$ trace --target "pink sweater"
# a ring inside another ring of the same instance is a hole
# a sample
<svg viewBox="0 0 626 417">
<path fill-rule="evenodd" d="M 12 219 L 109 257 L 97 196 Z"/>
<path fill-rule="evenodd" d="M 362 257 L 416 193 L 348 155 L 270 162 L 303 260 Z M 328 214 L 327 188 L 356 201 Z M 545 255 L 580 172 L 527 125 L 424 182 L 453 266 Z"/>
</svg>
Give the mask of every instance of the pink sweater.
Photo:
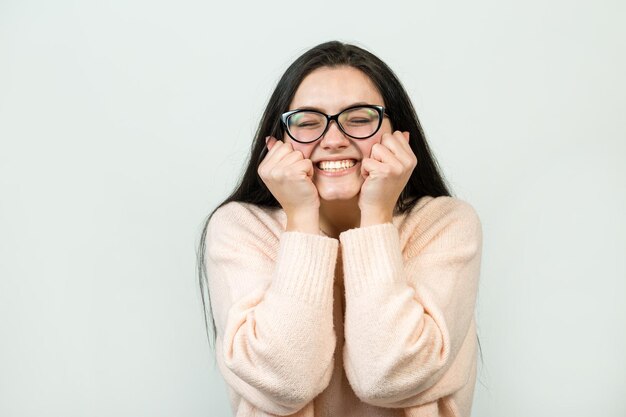
<svg viewBox="0 0 626 417">
<path fill-rule="evenodd" d="M 477 340 L 474 312 L 478 286 L 482 240 L 480 221 L 471 205 L 451 197 L 423 197 L 411 212 L 396 216 L 391 223 L 349 230 L 339 235 L 339 240 L 320 235 L 286 231 L 286 214 L 279 209 L 273 211 L 242 203 L 230 203 L 216 211 L 210 223 L 207 238 L 207 271 L 217 333 L 216 353 L 218 366 L 228 386 L 233 410 L 237 417 L 287 415 L 314 417 L 445 416 L 470 416 L 476 377 Z"/>
</svg>

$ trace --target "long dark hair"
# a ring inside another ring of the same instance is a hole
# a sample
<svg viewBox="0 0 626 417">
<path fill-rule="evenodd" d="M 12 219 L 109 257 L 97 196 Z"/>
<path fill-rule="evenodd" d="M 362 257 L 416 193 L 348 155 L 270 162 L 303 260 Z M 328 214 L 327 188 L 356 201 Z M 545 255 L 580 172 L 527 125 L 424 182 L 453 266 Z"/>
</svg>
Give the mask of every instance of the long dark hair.
<svg viewBox="0 0 626 417">
<path fill-rule="evenodd" d="M 404 88 L 392 70 L 381 60 L 370 52 L 353 45 L 334 41 L 321 44 L 307 51 L 293 62 L 282 76 L 269 100 L 254 138 L 244 174 L 232 194 L 216 207 L 206 219 L 197 251 L 197 267 L 207 333 L 210 345 L 209 326 L 209 318 L 211 323 L 213 340 L 215 343 L 216 329 L 212 311 L 205 264 L 206 236 L 208 224 L 214 212 L 222 206 L 233 201 L 250 203 L 269 208 L 280 208 L 279 204 L 260 178 L 257 172 L 265 145 L 265 137 L 273 136 L 282 141 L 283 131 L 280 122 L 280 115 L 288 109 L 297 89 L 304 78 L 313 71 L 322 67 L 350 66 L 360 70 L 369 77 L 380 92 L 394 130 L 408 131 L 410 135 L 410 145 L 417 158 L 418 163 L 400 196 L 395 207 L 396 213 L 403 213 L 411 209 L 422 196 L 447 196 L 451 195 L 435 159 L 431 153 L 414 108 Z"/>
</svg>

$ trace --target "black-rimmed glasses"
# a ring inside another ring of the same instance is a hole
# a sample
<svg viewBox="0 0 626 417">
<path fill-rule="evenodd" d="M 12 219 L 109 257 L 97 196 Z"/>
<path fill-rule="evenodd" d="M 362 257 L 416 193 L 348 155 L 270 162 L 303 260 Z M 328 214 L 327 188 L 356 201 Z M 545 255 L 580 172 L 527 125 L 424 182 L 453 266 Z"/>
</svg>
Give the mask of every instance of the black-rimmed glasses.
<svg viewBox="0 0 626 417">
<path fill-rule="evenodd" d="M 380 128 L 382 124 L 383 118 L 386 115 L 384 106 L 374 105 L 359 105 L 351 107 L 345 109 L 339 113 L 331 116 L 315 110 L 302 109 L 298 109 L 286 112 L 281 115 L 281 121 L 288 135 L 294 140 L 301 143 L 311 143 L 321 138 L 327 131 L 332 120 L 336 121 L 339 128 L 345 135 L 355 139 L 366 139 L 374 135 Z"/>
</svg>

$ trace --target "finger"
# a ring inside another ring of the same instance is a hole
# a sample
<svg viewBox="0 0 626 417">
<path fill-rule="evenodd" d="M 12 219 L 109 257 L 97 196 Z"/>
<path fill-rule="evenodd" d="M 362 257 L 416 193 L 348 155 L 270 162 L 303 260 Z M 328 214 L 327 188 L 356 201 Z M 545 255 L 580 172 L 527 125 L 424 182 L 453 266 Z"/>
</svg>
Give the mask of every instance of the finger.
<svg viewBox="0 0 626 417">
<path fill-rule="evenodd" d="M 399 150 L 404 150 L 407 152 L 412 152 L 409 142 L 409 132 L 404 132 L 396 131 L 391 134 L 385 134 L 381 139 L 381 143 L 387 146 L 395 153 Z"/>
<path fill-rule="evenodd" d="M 272 165 L 276 163 L 282 159 L 285 155 L 293 151 L 293 148 L 291 144 L 280 141 L 274 139 L 273 143 L 265 159 L 266 163 Z M 272 137 L 268 142 L 272 141 Z"/>
<path fill-rule="evenodd" d="M 281 160 L 276 161 L 276 166 L 286 167 L 291 165 L 295 163 L 300 160 L 304 159 L 304 157 L 301 151 L 292 151 L 282 156 Z"/>
<path fill-rule="evenodd" d="M 288 180 L 301 179 L 305 177 L 312 177 L 313 173 L 313 166 L 310 160 L 305 159 L 301 159 L 294 163 L 290 163 L 287 165 L 280 165 L 275 167 L 271 172 L 270 176 L 277 180 L 283 181 Z"/>
<path fill-rule="evenodd" d="M 383 163 L 380 162 L 371 158 L 364 158 L 361 162 L 361 175 L 365 178 L 366 178 L 372 173 L 378 171 L 382 168 Z"/>
<path fill-rule="evenodd" d="M 410 166 L 416 164 L 416 158 L 406 138 L 409 135 L 396 131 L 393 135 L 389 135 L 382 138 L 381 144 L 391 151 L 394 156 L 401 162 L 403 166 Z"/>
<path fill-rule="evenodd" d="M 381 143 L 377 143 L 372 146 L 371 150 L 371 154 L 370 158 L 374 159 L 381 162 L 389 164 L 401 164 L 400 160 L 397 157 L 386 145 Z"/>
<path fill-rule="evenodd" d="M 402 142 L 402 144 L 406 146 L 405 147 L 409 156 L 409 160 L 408 162 L 412 164 L 414 168 L 417 164 L 417 156 L 413 150 L 411 146 L 410 139 L 410 133 L 407 131 L 403 131 L 402 134 L 406 140 L 406 143 Z"/>
<path fill-rule="evenodd" d="M 298 171 L 299 172 L 303 172 L 310 178 L 314 175 L 314 170 L 312 162 L 310 159 L 303 159 L 301 160 L 296 162 L 292 165 L 293 169 Z"/>
<path fill-rule="evenodd" d="M 287 179 L 291 177 L 302 173 L 302 168 L 294 168 L 294 164 L 305 159 L 301 151 L 292 151 L 285 154 L 277 152 L 274 156 L 274 159 L 268 162 L 268 164 L 265 168 L 266 175 L 267 175 L 275 179 Z M 292 145 L 288 145 L 287 147 Z"/>
<path fill-rule="evenodd" d="M 269 136 L 265 138 L 268 150 L 271 150 L 278 140 L 275 138 L 271 136 Z"/>
<path fill-rule="evenodd" d="M 261 176 L 267 175 L 268 170 L 271 170 L 272 168 L 280 158 L 280 154 L 277 156 L 278 151 L 285 145 L 282 142 L 270 137 L 267 142 L 265 147 L 267 150 L 265 156 L 261 160 L 258 171 Z M 284 148 L 282 153 L 286 153 Z"/>
<path fill-rule="evenodd" d="M 269 135 L 266 139 L 266 144 L 270 152 L 272 149 L 280 147 L 286 143 L 282 141 L 281 141 L 274 137 L 270 136 Z"/>
<path fill-rule="evenodd" d="M 402 175 L 403 172 L 407 170 L 407 169 L 399 159 L 387 148 L 383 145 L 378 145 L 374 150 L 373 146 L 372 153 L 372 159 L 381 162 L 380 168 L 376 172 L 381 174 L 383 176 L 397 176 Z"/>
<path fill-rule="evenodd" d="M 381 139 L 382 144 L 385 140 L 389 141 L 393 139 L 401 148 L 406 150 L 407 152 L 412 153 L 411 147 L 409 142 L 410 140 L 409 132 L 404 132 L 396 131 L 392 133 L 384 135 Z"/>
</svg>

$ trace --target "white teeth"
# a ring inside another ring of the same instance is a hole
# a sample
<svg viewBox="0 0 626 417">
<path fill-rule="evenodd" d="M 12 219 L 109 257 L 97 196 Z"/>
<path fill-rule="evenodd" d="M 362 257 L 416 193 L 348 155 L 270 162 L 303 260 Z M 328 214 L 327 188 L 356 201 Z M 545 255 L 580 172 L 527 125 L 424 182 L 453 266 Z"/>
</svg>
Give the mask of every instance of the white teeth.
<svg viewBox="0 0 626 417">
<path fill-rule="evenodd" d="M 357 162 L 354 160 L 343 160 L 341 161 L 325 161 L 319 162 L 318 166 L 321 170 L 330 171 L 334 171 L 346 169 L 353 167 Z"/>
</svg>

